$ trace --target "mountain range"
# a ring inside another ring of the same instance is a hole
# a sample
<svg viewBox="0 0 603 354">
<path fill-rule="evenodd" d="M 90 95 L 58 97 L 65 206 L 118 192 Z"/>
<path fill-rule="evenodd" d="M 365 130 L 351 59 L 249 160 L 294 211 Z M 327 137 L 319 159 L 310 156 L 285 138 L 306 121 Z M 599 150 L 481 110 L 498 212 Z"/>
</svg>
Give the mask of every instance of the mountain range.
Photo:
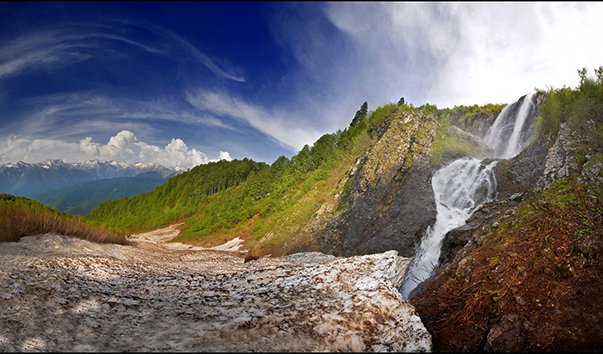
<svg viewBox="0 0 603 354">
<path fill-rule="evenodd" d="M 78 214 L 86 214 L 96 205 L 106 200 L 130 196 L 150 190 L 164 182 L 181 171 L 167 168 L 158 164 L 135 163 L 131 164 L 121 162 L 92 160 L 74 163 L 67 163 L 61 160 L 48 160 L 43 162 L 33 163 L 19 162 L 0 165 L 0 193 L 4 193 L 31 198 L 63 211 Z"/>
</svg>

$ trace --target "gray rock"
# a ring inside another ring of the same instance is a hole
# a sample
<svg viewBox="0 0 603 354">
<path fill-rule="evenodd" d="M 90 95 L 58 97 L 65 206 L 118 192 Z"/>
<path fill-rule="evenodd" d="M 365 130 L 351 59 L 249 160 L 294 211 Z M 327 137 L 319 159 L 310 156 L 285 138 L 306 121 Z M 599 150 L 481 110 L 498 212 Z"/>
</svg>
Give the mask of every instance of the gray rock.
<svg viewBox="0 0 603 354">
<path fill-rule="evenodd" d="M 433 116 L 417 116 L 410 114 L 392 118 L 380 138 L 356 172 L 357 181 L 352 188 L 347 208 L 338 221 L 321 236 L 322 242 L 321 250 L 341 255 L 371 254 L 392 250 L 396 250 L 405 257 L 413 256 L 417 245 L 427 227 L 435 221 L 436 208 L 431 183 L 431 145 L 437 125 Z M 424 134 L 418 134 L 419 126 Z"/>
<path fill-rule="evenodd" d="M 526 333 L 523 322 L 517 314 L 507 314 L 502 317 L 499 323 L 492 327 L 487 337 L 485 350 L 489 352 L 519 352 L 525 349 Z"/>
<path fill-rule="evenodd" d="M 573 137 L 574 133 L 567 124 L 561 122 L 558 135 L 553 145 L 548 150 L 546 155 L 544 169 L 542 174 L 537 183 L 537 187 L 541 189 L 545 188 L 557 180 L 571 175 L 578 171 L 578 166 L 574 160 L 575 154 L 575 149 L 573 141 Z"/>
<path fill-rule="evenodd" d="M 519 193 L 515 193 L 509 197 L 509 200 L 514 202 L 518 202 L 522 200 L 525 194 L 524 192 L 517 192 Z"/>
</svg>

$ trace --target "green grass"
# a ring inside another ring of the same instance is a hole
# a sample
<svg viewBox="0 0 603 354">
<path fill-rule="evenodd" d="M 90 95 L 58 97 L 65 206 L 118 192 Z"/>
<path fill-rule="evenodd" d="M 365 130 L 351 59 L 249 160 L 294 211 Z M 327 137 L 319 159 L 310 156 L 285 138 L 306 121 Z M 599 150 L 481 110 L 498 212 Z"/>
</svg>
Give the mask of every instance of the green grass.
<svg viewBox="0 0 603 354">
<path fill-rule="evenodd" d="M 462 137 L 461 135 L 455 134 L 453 130 L 451 130 L 450 115 L 444 114 L 439 120 L 439 124 L 432 147 L 432 165 L 436 168 L 441 167 L 447 160 L 447 156 L 474 156 L 479 151 L 478 147 Z"/>
</svg>

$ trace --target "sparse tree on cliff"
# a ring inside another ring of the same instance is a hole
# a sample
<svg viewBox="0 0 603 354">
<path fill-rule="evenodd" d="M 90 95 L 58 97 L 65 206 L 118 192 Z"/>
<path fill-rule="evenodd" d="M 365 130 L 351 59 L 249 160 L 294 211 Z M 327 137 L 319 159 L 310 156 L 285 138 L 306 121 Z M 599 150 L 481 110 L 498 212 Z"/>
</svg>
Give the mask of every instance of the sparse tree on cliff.
<svg viewBox="0 0 603 354">
<path fill-rule="evenodd" d="M 587 77 L 587 68 L 585 67 L 581 68 L 583 69 L 578 69 L 578 73 L 580 77 L 580 83 L 581 85 L 586 81 Z"/>
<path fill-rule="evenodd" d="M 358 124 L 360 122 L 367 116 L 368 110 L 368 104 L 365 100 L 361 107 L 356 113 L 350 125 L 350 126 L 354 126 Z"/>
<path fill-rule="evenodd" d="M 597 78 L 597 82 L 601 84 L 603 84 L 603 66 L 598 67 L 600 68 L 595 68 L 595 74 Z"/>
</svg>

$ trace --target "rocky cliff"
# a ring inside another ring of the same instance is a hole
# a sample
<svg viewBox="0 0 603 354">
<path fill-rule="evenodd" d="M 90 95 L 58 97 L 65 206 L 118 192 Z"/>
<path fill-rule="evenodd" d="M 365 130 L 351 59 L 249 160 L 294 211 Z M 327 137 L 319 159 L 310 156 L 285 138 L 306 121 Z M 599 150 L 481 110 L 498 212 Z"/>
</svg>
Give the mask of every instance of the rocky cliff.
<svg viewBox="0 0 603 354">
<path fill-rule="evenodd" d="M 404 256 L 412 256 L 416 245 L 425 229 L 435 218 L 435 209 L 433 193 L 431 186 L 431 148 L 437 126 L 437 122 L 434 116 L 418 111 L 407 113 L 398 112 L 389 116 L 384 123 L 380 137 L 371 149 L 357 161 L 350 174 L 350 178 L 353 182 L 345 208 L 321 237 L 321 247 L 332 253 L 345 255 L 378 253 L 388 250 L 397 250 Z"/>
</svg>

